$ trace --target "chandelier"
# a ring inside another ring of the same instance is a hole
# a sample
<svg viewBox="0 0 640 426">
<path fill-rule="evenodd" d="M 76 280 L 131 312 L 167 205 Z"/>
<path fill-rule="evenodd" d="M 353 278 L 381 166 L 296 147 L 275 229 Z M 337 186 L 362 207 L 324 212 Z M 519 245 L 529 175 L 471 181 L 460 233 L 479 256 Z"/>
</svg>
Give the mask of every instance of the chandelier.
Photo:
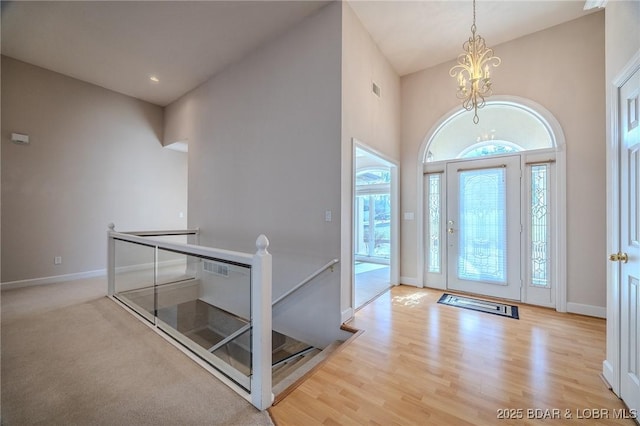
<svg viewBox="0 0 640 426">
<path fill-rule="evenodd" d="M 487 47 L 484 38 L 476 33 L 476 13 L 475 0 L 473 0 L 473 23 L 471 27 L 471 35 L 468 40 L 464 42 L 463 47 L 464 52 L 459 55 L 457 60 L 458 64 L 451 68 L 449 73 L 451 77 L 456 77 L 458 85 L 457 92 L 457 98 L 462 100 L 462 105 L 465 110 L 474 112 L 473 121 L 476 125 L 479 121 L 477 113 L 478 108 L 482 108 L 485 103 L 485 98 L 492 94 L 489 65 L 496 67 L 501 64 L 501 60 L 498 56 L 493 56 L 493 49 Z"/>
</svg>

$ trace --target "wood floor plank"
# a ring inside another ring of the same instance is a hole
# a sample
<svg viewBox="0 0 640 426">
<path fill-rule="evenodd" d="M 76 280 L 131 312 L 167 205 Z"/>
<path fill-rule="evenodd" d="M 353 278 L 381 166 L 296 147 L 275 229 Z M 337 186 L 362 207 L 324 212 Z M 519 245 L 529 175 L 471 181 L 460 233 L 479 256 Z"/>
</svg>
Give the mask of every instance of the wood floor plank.
<svg viewBox="0 0 640 426">
<path fill-rule="evenodd" d="M 605 320 L 558 312 L 552 310 L 524 305 L 519 306 L 520 320 L 437 304 L 441 291 L 398 286 L 358 311 L 350 326 L 364 331 L 345 348 L 330 359 L 299 387 L 269 411 L 277 425 L 349 425 L 353 424 L 388 425 L 517 425 L 546 423 L 556 425 L 586 423 L 593 426 L 634 425 L 634 420 L 613 418 L 625 406 L 604 384 L 599 376 L 605 353 Z M 517 418 L 497 419 L 498 411 L 512 408 Z M 610 418 L 588 419 L 583 418 L 603 408 Z M 546 409 L 548 414 L 561 414 L 560 418 L 542 419 Z"/>
</svg>

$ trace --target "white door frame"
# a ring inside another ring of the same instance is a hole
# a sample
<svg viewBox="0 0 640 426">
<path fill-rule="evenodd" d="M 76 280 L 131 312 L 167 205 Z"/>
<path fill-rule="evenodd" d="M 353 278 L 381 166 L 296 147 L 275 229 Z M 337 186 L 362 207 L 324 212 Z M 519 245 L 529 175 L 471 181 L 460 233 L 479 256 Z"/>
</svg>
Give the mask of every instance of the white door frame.
<svg viewBox="0 0 640 426">
<path fill-rule="evenodd" d="M 609 142 L 607 148 L 607 210 L 607 253 L 617 253 L 620 246 L 620 232 L 621 228 L 620 217 L 620 153 L 621 147 L 620 138 L 619 115 L 620 89 L 624 84 L 640 67 L 640 49 L 616 76 L 612 82 L 611 89 L 610 109 L 611 111 L 610 120 L 611 129 Z M 607 312 L 606 335 L 606 358 L 603 362 L 603 375 L 616 395 L 620 394 L 620 303 L 620 269 L 618 263 L 607 262 Z"/>
<path fill-rule="evenodd" d="M 566 207 L 566 147 L 564 134 L 560 124 L 550 111 L 541 105 L 528 99 L 515 96 L 497 95 L 486 101 L 486 105 L 497 104 L 514 105 L 524 107 L 532 113 L 538 116 L 550 132 L 555 150 L 557 171 L 554 183 L 554 197 L 553 202 L 557 233 L 556 238 L 552 243 L 557 254 L 555 265 L 556 286 L 555 309 L 559 312 L 567 312 L 567 291 L 566 282 L 567 274 Z M 417 252 L 417 287 L 424 287 L 424 184 L 425 160 L 429 147 L 435 136 L 448 122 L 458 115 L 467 112 L 459 107 L 455 107 L 442 117 L 427 133 L 421 145 L 417 161 Z"/>
<path fill-rule="evenodd" d="M 355 138 L 352 138 L 352 189 L 351 212 L 351 240 L 350 261 L 352 264 L 355 257 L 355 245 L 353 244 L 355 232 L 354 224 L 356 213 L 356 181 L 355 176 L 357 172 L 356 165 L 356 149 L 362 150 L 376 157 L 390 169 L 391 175 L 390 189 L 391 209 L 390 238 L 390 285 L 394 286 L 399 284 L 399 218 L 400 211 L 399 194 L 399 166 L 397 162 L 385 155 Z M 355 268 L 351 267 L 351 308 L 355 310 Z"/>
</svg>

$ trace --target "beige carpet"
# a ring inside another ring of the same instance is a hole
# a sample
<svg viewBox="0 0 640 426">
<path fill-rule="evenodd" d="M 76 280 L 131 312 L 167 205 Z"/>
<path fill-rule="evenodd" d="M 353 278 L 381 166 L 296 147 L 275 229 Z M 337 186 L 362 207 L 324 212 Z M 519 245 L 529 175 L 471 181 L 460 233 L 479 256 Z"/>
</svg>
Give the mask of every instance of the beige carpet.
<svg viewBox="0 0 640 426">
<path fill-rule="evenodd" d="M 100 296 L 104 287 L 93 284 L 95 290 L 79 289 L 77 284 L 66 284 L 56 289 L 57 285 L 6 291 L 2 293 L 1 354 L 1 415 L 3 425 L 47 424 L 108 425 L 272 425 L 268 413 L 259 411 L 111 300 Z M 59 293 L 72 292 L 77 296 L 69 298 L 61 297 Z"/>
</svg>

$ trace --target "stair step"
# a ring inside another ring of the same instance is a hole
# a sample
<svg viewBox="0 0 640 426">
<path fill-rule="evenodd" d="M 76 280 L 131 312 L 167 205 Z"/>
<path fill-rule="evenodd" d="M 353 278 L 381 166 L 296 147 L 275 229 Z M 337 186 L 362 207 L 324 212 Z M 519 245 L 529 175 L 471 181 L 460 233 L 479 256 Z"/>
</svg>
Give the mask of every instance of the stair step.
<svg viewBox="0 0 640 426">
<path fill-rule="evenodd" d="M 274 331 L 274 335 L 278 334 L 283 337 L 282 343 L 279 347 L 275 347 L 272 352 L 272 362 L 274 367 L 279 364 L 283 361 L 287 359 L 312 347 L 308 344 L 297 340 L 287 336 L 281 334 Z"/>
<path fill-rule="evenodd" d="M 321 350 L 316 348 L 312 348 L 311 350 L 303 355 L 296 357 L 292 358 L 292 359 L 274 367 L 272 371 L 272 388 L 279 384 L 284 380 L 288 378 L 293 372 L 299 369 L 308 362 L 315 356 L 321 352 Z"/>
<path fill-rule="evenodd" d="M 297 359 L 293 359 L 291 363 L 287 363 L 275 368 L 272 377 L 272 390 L 275 397 L 274 404 L 285 396 L 306 379 L 315 369 L 319 365 L 323 362 L 344 342 L 340 341 L 335 341 L 322 350 L 316 349 Z"/>
</svg>

